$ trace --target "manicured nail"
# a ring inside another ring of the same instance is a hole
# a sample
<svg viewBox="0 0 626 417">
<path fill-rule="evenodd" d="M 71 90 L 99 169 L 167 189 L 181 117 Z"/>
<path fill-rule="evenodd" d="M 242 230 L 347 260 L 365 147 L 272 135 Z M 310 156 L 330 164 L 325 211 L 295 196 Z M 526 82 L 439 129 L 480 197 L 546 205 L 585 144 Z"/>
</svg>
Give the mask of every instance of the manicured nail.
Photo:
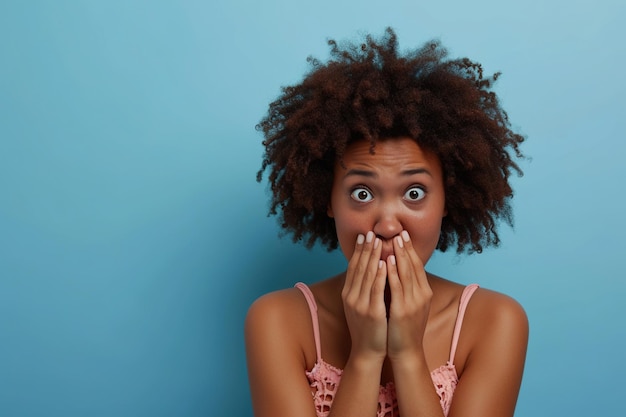
<svg viewBox="0 0 626 417">
<path fill-rule="evenodd" d="M 391 255 L 390 254 L 389 259 L 392 265 L 396 265 L 396 259 L 395 255 Z"/>
<path fill-rule="evenodd" d="M 364 236 L 362 234 L 358 234 L 357 239 L 357 244 L 363 244 L 364 240 Z"/>
<path fill-rule="evenodd" d="M 377 247 L 380 243 L 380 239 L 378 238 L 377 237 L 374 241 L 374 248 L 378 248 Z"/>
<path fill-rule="evenodd" d="M 408 232 L 405 230 L 404 229 L 401 233 L 401 235 L 403 239 L 405 242 L 409 242 L 410 240 L 410 238 Z"/>
<path fill-rule="evenodd" d="M 373 239 L 374 235 L 375 234 L 371 231 L 369 231 L 366 236 L 366 241 L 367 243 L 371 243 Z"/>
<path fill-rule="evenodd" d="M 397 238 L 396 236 L 396 241 L 400 248 L 403 248 L 404 243 L 403 243 L 402 239 L 398 236 Z"/>
</svg>

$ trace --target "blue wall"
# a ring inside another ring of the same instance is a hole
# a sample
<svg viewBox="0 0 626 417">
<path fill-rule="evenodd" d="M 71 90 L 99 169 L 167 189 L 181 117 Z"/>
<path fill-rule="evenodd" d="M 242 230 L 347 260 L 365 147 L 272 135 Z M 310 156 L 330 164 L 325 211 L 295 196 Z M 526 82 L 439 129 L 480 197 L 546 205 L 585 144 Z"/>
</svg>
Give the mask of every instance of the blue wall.
<svg viewBox="0 0 626 417">
<path fill-rule="evenodd" d="M 518 416 L 621 415 L 626 344 L 623 261 L 624 200 L 625 63 L 624 1 L 523 1 L 510 6 L 495 0 L 438 2 L 350 0 L 288 1 L 23 1 L 11 0 L 0 3 L 0 416 L 250 416 L 241 325 L 248 305 L 263 292 L 292 285 L 295 280 L 315 281 L 343 268 L 340 255 L 293 246 L 289 239 L 278 239 L 275 221 L 266 217 L 267 201 L 265 185 L 254 182 L 263 149 L 254 127 L 282 85 L 298 81 L 305 70 L 307 55 L 327 57 L 326 37 L 348 38 L 363 30 L 381 34 L 387 24 L 396 28 L 402 46 L 409 47 L 438 36 L 454 56 L 465 55 L 484 63 L 488 72 L 503 71 L 497 89 L 513 122 L 529 138 L 523 150 L 533 158 L 523 163 L 526 176 L 515 180 L 516 229 L 503 228 L 503 247 L 472 257 L 436 255 L 429 269 L 459 282 L 475 282 L 513 295 L 525 305 L 532 324 L 526 373 L 518 405 Z"/>
</svg>

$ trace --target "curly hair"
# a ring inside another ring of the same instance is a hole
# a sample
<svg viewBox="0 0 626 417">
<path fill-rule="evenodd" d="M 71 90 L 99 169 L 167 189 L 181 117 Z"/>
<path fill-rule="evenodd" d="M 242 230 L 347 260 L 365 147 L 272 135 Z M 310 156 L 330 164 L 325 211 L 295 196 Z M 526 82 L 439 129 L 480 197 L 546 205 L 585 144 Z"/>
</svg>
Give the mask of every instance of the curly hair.
<svg viewBox="0 0 626 417">
<path fill-rule="evenodd" d="M 443 218 L 438 250 L 443 251 L 456 244 L 457 252 L 481 252 L 485 246 L 498 246 L 500 240 L 497 231 L 498 220 L 513 224 L 510 202 L 513 192 L 508 179 L 513 170 L 521 177 L 522 173 L 514 158 L 524 158 L 519 148 L 525 137 L 512 131 L 506 112 L 502 109 L 492 87 L 500 73 L 484 78 L 482 66 L 466 58 L 447 60 L 447 52 L 437 40 L 400 55 L 396 33 L 388 27 L 384 36 L 377 40 L 367 35 L 363 44 L 347 43 L 343 46 L 330 39 L 331 57 L 326 64 L 309 56 L 310 70 L 299 84 L 282 88 L 282 94 L 270 104 L 268 112 L 256 127 L 263 132 L 265 150 L 262 166 L 257 175 L 257 181 L 261 181 L 265 171 L 269 169 L 269 183 L 272 193 L 269 215 L 278 215 L 284 231 L 293 233 L 294 242 L 304 240 L 310 249 L 318 239 L 330 251 L 338 246 L 334 220 L 327 215 L 333 180 L 334 163 L 342 156 L 348 144 L 362 140 L 369 141 L 372 153 L 378 140 L 407 136 L 438 156 L 443 170 L 447 216 Z"/>
</svg>

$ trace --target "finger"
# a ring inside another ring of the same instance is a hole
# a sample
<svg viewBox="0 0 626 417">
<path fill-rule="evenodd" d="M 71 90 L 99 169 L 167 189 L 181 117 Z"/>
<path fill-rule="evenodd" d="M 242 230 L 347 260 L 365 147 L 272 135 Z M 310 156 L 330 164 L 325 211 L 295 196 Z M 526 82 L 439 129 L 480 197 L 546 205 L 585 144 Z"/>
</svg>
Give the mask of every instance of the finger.
<svg viewBox="0 0 626 417">
<path fill-rule="evenodd" d="M 391 296 L 391 302 L 389 308 L 389 317 L 391 317 L 401 313 L 404 309 L 406 305 L 406 294 L 402 284 L 398 269 L 397 256 L 391 254 L 387 259 L 386 265 L 387 269 L 387 278 L 389 285 Z"/>
<path fill-rule="evenodd" d="M 392 297 L 392 301 L 397 298 L 402 294 L 403 288 L 400 279 L 398 270 L 397 259 L 396 255 L 391 255 L 386 259 L 387 278 L 391 292 Z"/>
<path fill-rule="evenodd" d="M 363 274 L 361 280 L 360 292 L 362 296 L 368 299 L 371 295 L 372 285 L 378 272 L 380 255 L 382 249 L 382 245 L 380 239 L 376 237 L 372 231 L 370 231 L 366 234 L 364 250 L 360 261 L 359 261 L 363 269 Z"/>
<path fill-rule="evenodd" d="M 398 273 L 400 283 L 403 289 L 403 293 L 406 295 L 412 294 L 414 290 L 416 277 L 415 276 L 416 273 L 411 260 L 407 251 L 407 249 L 401 236 L 396 236 L 393 240 L 394 253 L 396 256 L 397 265 L 396 266 Z"/>
<path fill-rule="evenodd" d="M 421 288 L 430 288 L 427 278 L 425 270 L 425 266 L 421 259 L 417 253 L 414 249 L 412 241 L 407 231 L 403 230 L 400 234 L 400 237 L 404 247 L 407 256 L 412 266 L 416 276 L 416 284 Z"/>
<path fill-rule="evenodd" d="M 369 295 L 371 293 L 374 282 L 379 273 L 380 265 L 380 255 L 382 251 L 382 243 L 380 239 L 376 237 L 372 245 L 372 250 L 368 259 L 367 262 L 365 274 L 363 278 L 363 283 L 361 287 L 361 291 L 365 294 Z"/>
<path fill-rule="evenodd" d="M 354 279 L 359 273 L 359 268 L 365 241 L 365 236 L 361 234 L 358 234 L 353 254 L 348 264 L 348 268 L 347 268 L 343 291 L 344 296 L 355 290 L 357 295 L 360 291 L 361 279 Z"/>
<path fill-rule="evenodd" d="M 371 293 L 370 300 L 370 304 L 379 308 L 385 309 L 384 294 L 385 286 L 387 279 L 388 270 L 387 265 L 385 261 L 378 259 L 378 270 L 373 283 Z"/>
</svg>

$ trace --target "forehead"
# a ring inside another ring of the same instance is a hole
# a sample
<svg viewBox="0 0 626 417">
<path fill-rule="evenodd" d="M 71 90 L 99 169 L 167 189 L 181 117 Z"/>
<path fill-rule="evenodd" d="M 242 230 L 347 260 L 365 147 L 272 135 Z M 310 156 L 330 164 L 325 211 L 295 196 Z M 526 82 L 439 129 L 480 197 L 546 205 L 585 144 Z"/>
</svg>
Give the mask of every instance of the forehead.
<svg viewBox="0 0 626 417">
<path fill-rule="evenodd" d="M 373 149 L 371 145 L 368 141 L 359 141 L 351 143 L 346 149 L 342 157 L 338 160 L 335 168 L 337 173 L 348 170 L 352 168 L 362 168 L 375 170 L 380 169 L 389 169 L 426 168 L 434 174 L 441 175 L 441 165 L 439 159 L 435 154 L 420 146 L 412 138 L 404 137 L 399 138 L 390 138 L 377 141 Z"/>
</svg>

